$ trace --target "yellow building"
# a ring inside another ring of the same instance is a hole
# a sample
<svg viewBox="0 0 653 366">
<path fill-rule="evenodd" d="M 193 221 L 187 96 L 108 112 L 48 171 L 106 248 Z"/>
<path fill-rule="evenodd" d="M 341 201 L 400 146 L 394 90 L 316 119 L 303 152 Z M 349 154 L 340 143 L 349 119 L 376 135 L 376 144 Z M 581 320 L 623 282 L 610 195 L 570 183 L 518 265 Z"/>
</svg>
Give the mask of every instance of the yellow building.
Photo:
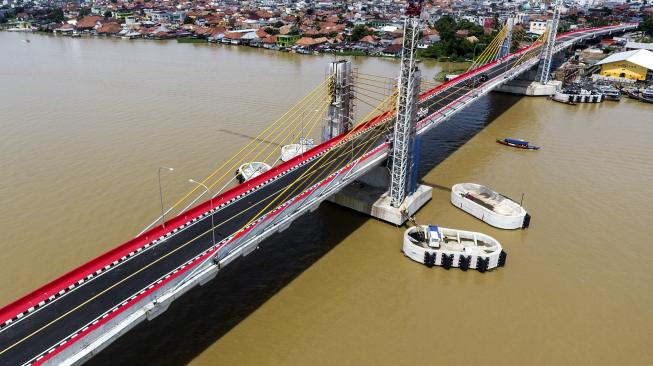
<svg viewBox="0 0 653 366">
<path fill-rule="evenodd" d="M 597 63 L 601 68 L 600 75 L 609 77 L 624 78 L 639 81 L 651 80 L 653 76 L 653 52 L 643 49 L 638 50 L 616 53 L 604 59 Z"/>
</svg>

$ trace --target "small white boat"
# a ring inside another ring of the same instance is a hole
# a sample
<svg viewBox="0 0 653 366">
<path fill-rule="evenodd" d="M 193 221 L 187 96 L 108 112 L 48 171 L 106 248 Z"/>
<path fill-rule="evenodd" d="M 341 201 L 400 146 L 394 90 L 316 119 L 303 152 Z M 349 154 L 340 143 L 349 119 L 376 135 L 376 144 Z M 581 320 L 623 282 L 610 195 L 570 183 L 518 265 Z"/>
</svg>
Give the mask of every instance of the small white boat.
<svg viewBox="0 0 653 366">
<path fill-rule="evenodd" d="M 429 225 L 419 225 L 410 228 L 405 231 L 402 251 L 406 256 L 415 261 L 424 264 L 428 267 L 441 266 L 446 269 L 457 267 L 465 271 L 471 268 L 483 272 L 500 266 L 504 266 L 508 255 L 503 251 L 499 242 L 495 239 L 482 233 L 458 230 Z"/>
<path fill-rule="evenodd" d="M 271 166 L 265 163 L 261 162 L 251 162 L 242 164 L 236 172 L 237 179 L 241 184 L 271 169 Z"/>
<path fill-rule="evenodd" d="M 503 229 L 524 229 L 529 226 L 531 217 L 521 205 L 509 198 L 500 194 L 485 186 L 473 183 L 460 183 L 453 186 L 451 192 L 451 201 L 453 205 L 489 224 L 495 227 Z"/>
<path fill-rule="evenodd" d="M 314 147 L 314 145 L 298 144 L 290 144 L 288 145 L 284 145 L 281 149 L 281 160 L 285 162 L 289 161 L 293 158 L 302 154 Z"/>
</svg>

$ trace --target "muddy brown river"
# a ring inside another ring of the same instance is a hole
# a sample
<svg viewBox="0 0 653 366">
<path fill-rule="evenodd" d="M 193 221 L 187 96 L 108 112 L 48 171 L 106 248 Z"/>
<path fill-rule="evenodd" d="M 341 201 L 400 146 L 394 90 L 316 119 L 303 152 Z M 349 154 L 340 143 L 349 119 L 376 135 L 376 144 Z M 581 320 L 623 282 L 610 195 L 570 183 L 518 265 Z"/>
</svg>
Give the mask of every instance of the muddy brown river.
<svg viewBox="0 0 653 366">
<path fill-rule="evenodd" d="M 653 272 L 649 260 L 653 255 L 653 105 L 626 99 L 594 105 L 566 106 L 543 99 L 491 94 L 422 138 L 421 181 L 435 187 L 433 198 L 417 215 L 418 222 L 487 233 L 498 239 L 508 253 L 507 267 L 484 274 L 425 267 L 404 257 L 400 252 L 403 230 L 329 204 L 295 222 L 290 229 L 270 239 L 255 253 L 227 267 L 212 283 L 189 292 L 158 319 L 140 325 L 88 363 L 92 365 L 133 364 L 172 365 L 482 365 L 653 365 L 650 337 L 653 332 Z M 7 303 L 130 238 L 159 215 L 158 166 L 171 166 L 176 170 L 161 177 L 166 206 L 191 189 L 188 178 L 200 180 L 324 79 L 330 56 L 302 56 L 240 47 L 105 39 L 73 39 L 47 36 L 0 33 L 0 252 L 0 304 Z M 507 231 L 492 228 L 449 204 L 449 186 L 465 181 L 485 184 L 515 199 L 524 194 L 524 205 L 533 217 L 529 230 Z M 353 61 L 360 72 L 392 78 L 399 74 L 396 60 L 359 57 Z M 544 147 L 539 151 L 522 151 L 498 145 L 495 138 L 520 137 Z M 423 63 L 424 76 L 431 78 L 444 66 L 434 63 Z"/>
</svg>

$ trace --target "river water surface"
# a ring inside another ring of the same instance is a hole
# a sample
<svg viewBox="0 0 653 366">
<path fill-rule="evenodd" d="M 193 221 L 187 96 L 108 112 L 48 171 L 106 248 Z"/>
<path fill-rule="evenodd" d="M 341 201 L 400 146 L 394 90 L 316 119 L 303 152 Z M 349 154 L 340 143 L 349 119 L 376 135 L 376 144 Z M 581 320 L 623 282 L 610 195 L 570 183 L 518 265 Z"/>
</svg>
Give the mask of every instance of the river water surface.
<svg viewBox="0 0 653 366">
<path fill-rule="evenodd" d="M 541 99 L 492 94 L 423 137 L 421 175 L 424 183 L 435 186 L 433 198 L 416 216 L 419 222 L 488 233 L 500 240 L 509 255 L 506 267 L 486 274 L 424 267 L 400 255 L 403 230 L 328 204 L 297 221 L 289 230 L 272 238 L 255 253 L 227 268 L 210 284 L 192 291 L 153 322 L 142 324 L 94 359 L 89 364 L 298 365 L 330 365 L 533 364 L 652 365 L 650 337 L 653 332 L 652 210 L 653 204 L 653 106 L 627 100 L 596 105 L 565 106 Z M 201 179 L 324 79 L 330 56 L 302 56 L 238 47 L 97 39 L 75 39 L 0 33 L 0 254 L 0 304 L 7 303 L 137 234 L 160 213 L 156 170 L 163 164 L 176 170 L 162 176 L 166 206 L 191 188 L 188 178 Z M 484 183 L 513 198 L 525 194 L 524 204 L 534 218 L 526 231 L 502 231 L 488 226 L 450 205 L 448 186 L 465 181 Z M 353 62 L 364 73 L 393 77 L 399 72 L 397 61 L 360 57 Z M 496 137 L 522 137 L 544 147 L 540 152 L 519 151 L 495 144 Z M 428 78 L 440 71 L 440 65 L 426 63 L 421 67 Z"/>
</svg>

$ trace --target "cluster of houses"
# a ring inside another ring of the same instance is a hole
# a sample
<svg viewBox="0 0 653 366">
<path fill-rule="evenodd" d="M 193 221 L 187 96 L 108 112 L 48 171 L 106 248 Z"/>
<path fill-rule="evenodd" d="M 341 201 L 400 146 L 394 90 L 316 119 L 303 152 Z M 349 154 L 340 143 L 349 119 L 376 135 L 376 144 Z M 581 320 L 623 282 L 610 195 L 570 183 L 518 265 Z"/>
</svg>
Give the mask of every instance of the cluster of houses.
<svg viewBox="0 0 653 366">
<path fill-rule="evenodd" d="M 388 2 L 389 5 L 370 15 L 365 11 L 352 10 L 347 12 L 324 5 L 306 8 L 282 8 L 278 6 L 261 6 L 250 8 L 228 6 L 220 7 L 209 6 L 188 8 L 162 8 L 162 4 L 155 0 L 146 2 L 112 3 L 91 7 L 89 15 L 81 15 L 80 8 L 72 4 L 65 4 L 64 9 L 67 22 L 46 25 L 46 29 L 58 35 L 77 37 L 93 35 L 118 37 L 126 39 L 170 39 L 190 37 L 216 43 L 257 47 L 302 53 L 329 52 L 357 52 L 361 54 L 396 56 L 401 53 L 403 32 L 402 7 L 398 2 Z M 420 48 L 439 41 L 438 31 L 425 25 Z M 357 38 L 355 27 L 364 27 L 366 35 Z"/>
<path fill-rule="evenodd" d="M 210 42 L 294 51 L 300 53 L 329 52 L 357 52 L 362 54 L 395 56 L 401 54 L 404 0 L 354 0 L 346 1 L 324 0 L 302 0 L 298 1 L 278 0 L 91 0 L 66 2 L 62 4 L 63 20 L 51 21 L 44 17 L 44 5 L 35 0 L 23 4 L 15 19 L 22 22 L 22 29 L 31 29 L 24 24 L 35 21 L 39 28 L 60 35 L 79 37 L 86 35 L 109 36 L 130 39 L 169 39 L 187 37 Z M 428 26 L 447 14 L 457 20 L 467 20 L 490 30 L 508 16 L 515 17 L 520 27 L 533 34 L 543 34 L 551 8 L 549 2 L 537 0 L 506 1 L 450 0 L 426 0 L 422 14 L 424 27 L 419 47 L 425 48 L 441 39 L 436 29 Z M 563 13 L 573 16 L 575 25 L 582 25 L 593 18 L 616 20 L 641 16 L 650 12 L 653 16 L 653 7 L 635 2 L 614 4 L 608 17 L 602 8 L 594 10 L 592 0 L 576 0 L 564 2 Z M 5 3 L 3 9 L 10 9 L 11 0 L 0 0 Z M 460 34 L 473 43 L 475 37 Z"/>
</svg>

